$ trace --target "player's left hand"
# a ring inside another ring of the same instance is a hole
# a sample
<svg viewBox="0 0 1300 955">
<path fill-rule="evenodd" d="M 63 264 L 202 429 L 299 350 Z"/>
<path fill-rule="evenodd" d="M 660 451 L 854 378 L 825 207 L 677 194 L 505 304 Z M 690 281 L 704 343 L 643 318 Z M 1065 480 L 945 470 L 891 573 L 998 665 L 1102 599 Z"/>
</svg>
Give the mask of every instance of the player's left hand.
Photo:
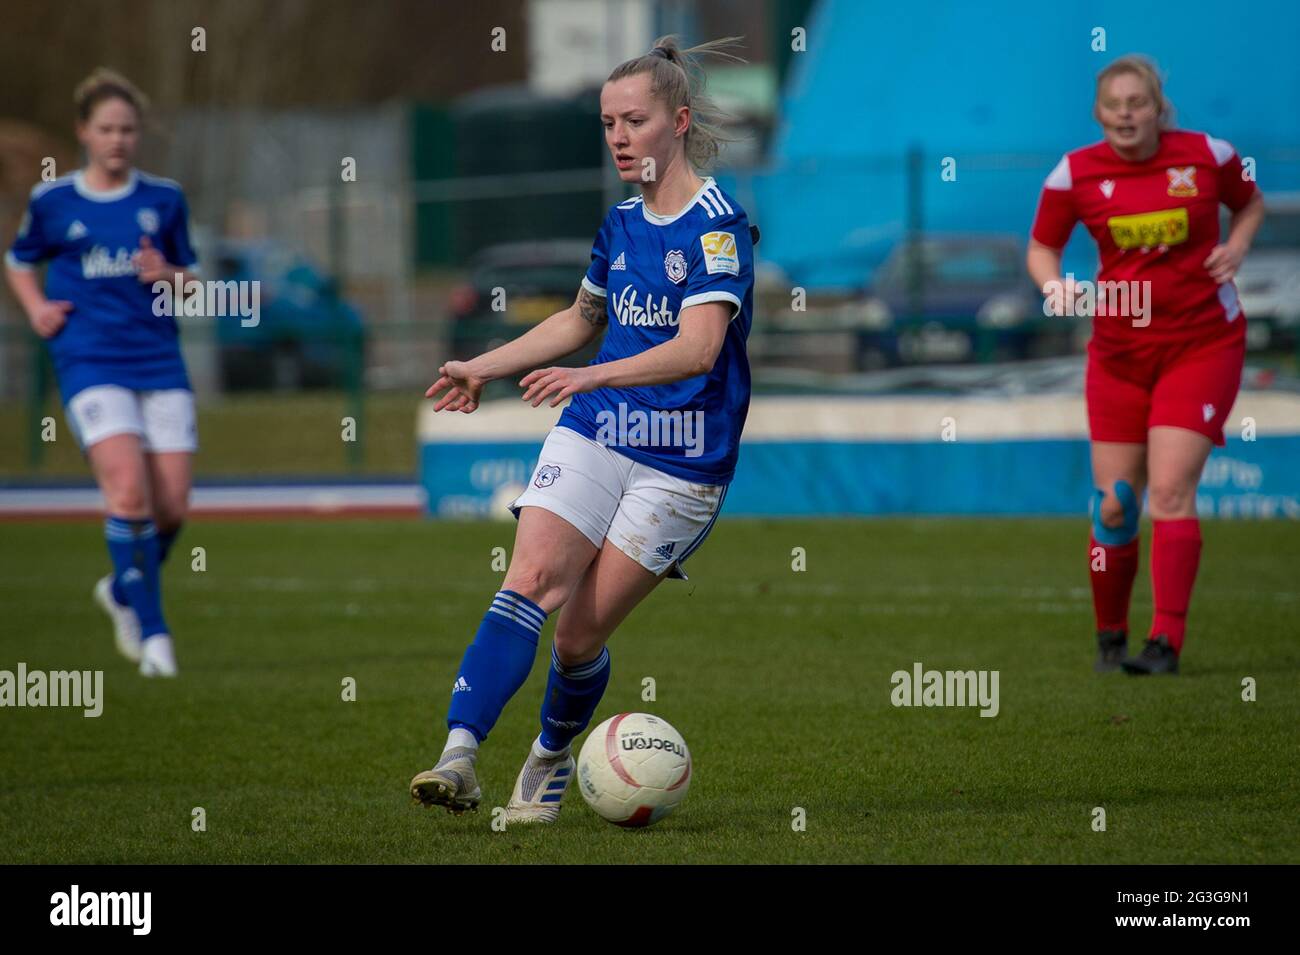
<svg viewBox="0 0 1300 955">
<path fill-rule="evenodd" d="M 519 381 L 520 387 L 526 389 L 521 399 L 532 402 L 533 407 L 538 407 L 548 395 L 554 395 L 549 405 L 554 407 L 573 394 L 593 391 L 600 386 L 593 368 L 588 366 L 579 368 L 565 367 L 552 367 L 533 371 Z"/>
<path fill-rule="evenodd" d="M 1234 276 L 1244 257 L 1244 253 L 1230 244 L 1220 244 L 1215 246 L 1203 264 L 1207 269 L 1216 283 L 1223 284 L 1231 280 Z"/>
<path fill-rule="evenodd" d="M 135 254 L 137 266 L 137 278 L 141 283 L 151 284 L 157 281 L 171 281 L 177 271 L 182 271 L 167 263 L 161 251 L 153 247 L 150 239 L 146 236 L 141 236 L 139 249 Z"/>
</svg>

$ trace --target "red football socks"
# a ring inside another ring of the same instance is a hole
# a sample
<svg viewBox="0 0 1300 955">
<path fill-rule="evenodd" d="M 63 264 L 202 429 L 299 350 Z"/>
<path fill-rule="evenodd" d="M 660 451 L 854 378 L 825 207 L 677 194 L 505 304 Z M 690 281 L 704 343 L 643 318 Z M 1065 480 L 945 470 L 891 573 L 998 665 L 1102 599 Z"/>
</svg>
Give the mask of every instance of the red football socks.
<svg viewBox="0 0 1300 955">
<path fill-rule="evenodd" d="M 1135 538 L 1127 544 L 1116 546 L 1100 545 L 1095 538 L 1090 538 L 1089 559 L 1090 575 L 1097 629 L 1128 629 L 1128 615 L 1130 599 L 1139 562 L 1139 538 Z"/>
<path fill-rule="evenodd" d="M 1184 641 L 1186 618 L 1198 566 L 1202 543 L 1198 518 L 1187 518 L 1172 520 L 1154 520 L 1151 565 L 1155 611 L 1150 636 L 1166 634 L 1173 649 L 1180 653 Z"/>
</svg>

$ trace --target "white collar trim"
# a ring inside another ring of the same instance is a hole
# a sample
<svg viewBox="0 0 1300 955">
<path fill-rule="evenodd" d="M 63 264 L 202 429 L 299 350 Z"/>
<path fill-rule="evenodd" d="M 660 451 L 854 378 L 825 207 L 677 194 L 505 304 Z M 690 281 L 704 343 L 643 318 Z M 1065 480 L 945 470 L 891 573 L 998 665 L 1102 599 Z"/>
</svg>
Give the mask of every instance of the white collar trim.
<svg viewBox="0 0 1300 955">
<path fill-rule="evenodd" d="M 656 225 L 666 225 L 675 221 L 685 214 L 699 202 L 704 193 L 715 185 L 714 177 L 706 177 L 701 187 L 678 213 L 666 216 L 653 213 L 644 201 L 640 204 L 647 222 Z"/>
<path fill-rule="evenodd" d="M 91 189 L 85 182 L 84 171 L 80 170 L 74 173 L 73 180 L 74 187 L 79 195 L 92 201 L 101 202 L 112 202 L 123 198 L 131 194 L 137 186 L 138 178 L 136 170 L 132 169 L 125 184 L 114 189 L 100 191 Z"/>
</svg>

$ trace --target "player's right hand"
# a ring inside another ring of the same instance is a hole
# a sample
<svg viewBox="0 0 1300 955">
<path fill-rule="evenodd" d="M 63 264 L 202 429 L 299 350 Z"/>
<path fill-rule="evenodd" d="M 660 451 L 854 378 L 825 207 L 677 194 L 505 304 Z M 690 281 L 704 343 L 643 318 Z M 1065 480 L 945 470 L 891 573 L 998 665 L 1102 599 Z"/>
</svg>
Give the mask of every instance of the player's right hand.
<svg viewBox="0 0 1300 955">
<path fill-rule="evenodd" d="M 72 302 L 64 300 L 47 300 L 39 306 L 29 317 L 30 325 L 40 337 L 47 339 L 55 337 L 67 322 L 67 315 L 74 307 Z"/>
<path fill-rule="evenodd" d="M 1056 317 L 1073 317 L 1078 315 L 1078 306 L 1075 302 L 1078 292 L 1074 279 L 1069 277 L 1063 277 L 1047 283 L 1041 290 L 1044 296 L 1044 310 L 1045 314 Z"/>
<path fill-rule="evenodd" d="M 446 390 L 435 406 L 434 412 L 446 410 L 470 413 L 477 408 L 485 380 L 472 374 L 468 362 L 450 361 L 439 368 L 440 377 L 425 393 L 425 398 L 433 398 L 440 392 Z"/>
</svg>

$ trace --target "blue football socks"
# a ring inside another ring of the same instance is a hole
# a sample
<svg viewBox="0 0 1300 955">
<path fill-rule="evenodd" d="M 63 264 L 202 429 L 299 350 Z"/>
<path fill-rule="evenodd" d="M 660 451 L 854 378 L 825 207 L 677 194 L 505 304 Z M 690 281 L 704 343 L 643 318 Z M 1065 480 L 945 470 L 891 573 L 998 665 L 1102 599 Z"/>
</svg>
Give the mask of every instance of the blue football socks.
<svg viewBox="0 0 1300 955">
<path fill-rule="evenodd" d="M 526 680 L 534 662 L 541 629 L 548 615 L 532 601 L 510 590 L 502 590 L 496 594 L 471 644 L 465 651 L 453 690 L 447 720 L 448 729 L 467 728 L 480 743 L 485 740 L 505 706 Z"/>
<path fill-rule="evenodd" d="M 553 650 L 547 688 L 541 710 L 541 747 L 556 752 L 565 750 L 590 722 L 609 682 L 611 669 L 608 648 L 602 648 L 600 655 L 594 660 L 572 666 L 563 665 Z"/>
<path fill-rule="evenodd" d="M 153 635 L 169 633 L 162 613 L 159 571 L 159 548 L 158 535 L 153 521 L 146 518 L 136 519 L 109 515 L 104 524 L 105 538 L 115 574 L 114 598 L 124 605 L 128 605 L 135 611 L 140 623 L 142 638 L 147 639 Z"/>
</svg>

